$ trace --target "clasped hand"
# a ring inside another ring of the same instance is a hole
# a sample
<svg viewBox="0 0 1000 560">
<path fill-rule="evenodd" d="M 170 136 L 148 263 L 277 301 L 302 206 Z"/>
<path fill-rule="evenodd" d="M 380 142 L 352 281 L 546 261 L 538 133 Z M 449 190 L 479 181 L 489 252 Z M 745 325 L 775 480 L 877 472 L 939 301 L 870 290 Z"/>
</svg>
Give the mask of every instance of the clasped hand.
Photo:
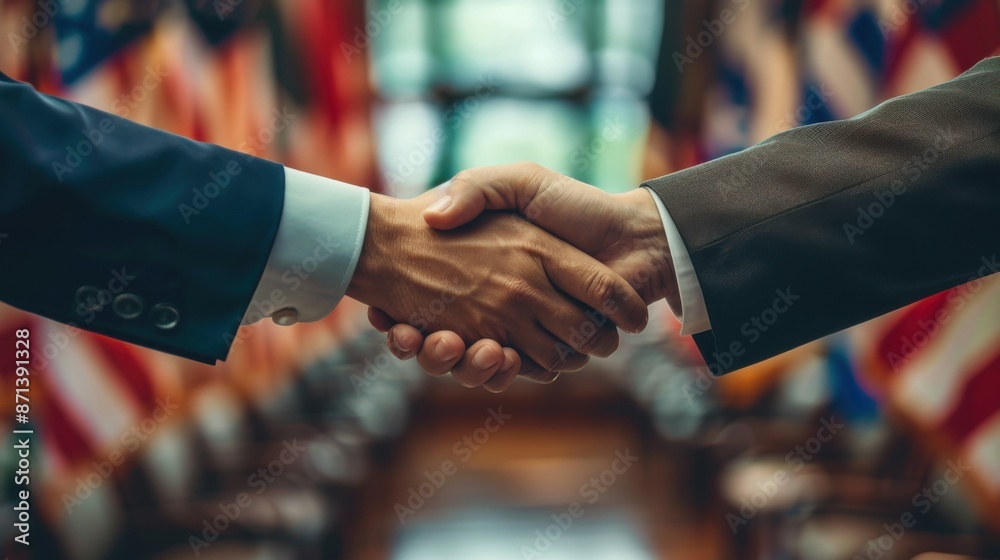
<svg viewBox="0 0 1000 560">
<path fill-rule="evenodd" d="M 576 371 L 585 365 L 590 355 L 609 356 L 619 345 L 617 326 L 628 332 L 641 332 L 648 319 L 645 299 L 623 276 L 599 261 L 586 241 L 582 250 L 562 240 L 558 228 L 545 230 L 514 214 L 482 211 L 486 209 L 514 209 L 506 199 L 472 206 L 455 198 L 457 194 L 479 189 L 482 170 L 459 174 L 446 189 L 436 189 L 410 201 L 372 195 L 366 239 L 347 295 L 373 306 L 369 317 L 382 331 L 397 323 L 408 330 L 390 333 L 390 348 L 401 357 L 412 357 L 423 340 L 422 332 L 435 332 L 424 346 L 422 364 L 436 364 L 427 371 L 439 375 L 451 370 L 475 374 L 455 377 L 466 386 L 484 385 L 495 392 L 506 388 L 518 374 L 543 382 L 550 381 L 561 371 Z M 570 210 L 579 220 L 578 227 L 592 236 L 604 237 L 599 224 L 588 222 L 588 215 Z M 534 165 L 500 167 L 502 173 L 540 171 Z M 395 338 L 413 340 L 420 339 L 410 352 L 403 351 Z M 603 258 L 616 254 L 614 247 L 596 254 Z M 533 211 L 528 207 L 520 212 L 530 219 Z M 475 342 L 467 351 L 464 341 Z"/>
<path fill-rule="evenodd" d="M 615 196 L 530 162 L 463 171 L 447 185 L 408 202 L 373 196 L 371 219 L 363 256 L 349 295 L 370 304 L 369 319 L 376 328 L 388 334 L 389 349 L 402 360 L 416 356 L 422 367 L 433 376 L 451 372 L 461 385 L 503 392 L 519 374 L 539 382 L 552 382 L 561 371 L 572 371 L 586 364 L 588 353 L 603 357 L 614 351 L 619 343 L 615 324 L 628 332 L 639 332 L 648 319 L 645 305 L 665 297 L 676 310 L 680 305 L 669 249 L 656 203 L 644 188 Z M 517 215 L 499 214 L 485 211 L 513 211 Z"/>
</svg>

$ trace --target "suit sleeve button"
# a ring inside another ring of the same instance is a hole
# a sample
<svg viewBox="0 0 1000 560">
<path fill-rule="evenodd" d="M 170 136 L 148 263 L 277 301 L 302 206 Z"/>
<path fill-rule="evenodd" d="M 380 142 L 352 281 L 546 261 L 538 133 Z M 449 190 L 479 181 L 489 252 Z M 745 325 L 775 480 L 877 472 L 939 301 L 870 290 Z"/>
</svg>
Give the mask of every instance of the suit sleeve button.
<svg viewBox="0 0 1000 560">
<path fill-rule="evenodd" d="M 152 321 L 155 326 L 162 330 L 170 330 L 176 327 L 179 322 L 180 316 L 178 309 L 173 304 L 165 303 L 160 303 L 153 306 L 150 312 Z"/>
<path fill-rule="evenodd" d="M 299 319 L 298 311 L 294 308 L 284 308 L 273 313 L 271 317 L 274 323 L 280 326 L 291 326 L 297 323 Z"/>
<path fill-rule="evenodd" d="M 88 285 L 79 288 L 75 293 L 74 300 L 75 305 L 74 312 L 79 315 L 84 315 L 101 311 L 106 304 L 111 302 L 108 300 L 102 300 L 102 297 L 106 297 L 110 294 L 105 294 L 97 287 Z"/>
<path fill-rule="evenodd" d="M 127 320 L 135 319 L 142 315 L 144 308 L 144 304 L 142 298 L 134 294 L 124 293 L 115 297 L 112 303 L 112 310 L 120 317 Z"/>
</svg>

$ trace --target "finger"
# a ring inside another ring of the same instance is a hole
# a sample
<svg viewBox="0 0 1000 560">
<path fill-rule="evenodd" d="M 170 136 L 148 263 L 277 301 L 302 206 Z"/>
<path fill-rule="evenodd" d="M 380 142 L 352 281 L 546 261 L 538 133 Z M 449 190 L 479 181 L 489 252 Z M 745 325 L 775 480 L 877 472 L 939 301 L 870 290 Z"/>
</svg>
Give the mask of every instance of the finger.
<svg viewBox="0 0 1000 560">
<path fill-rule="evenodd" d="M 495 393 L 501 393 L 510 387 L 517 377 L 521 368 L 521 360 L 519 354 L 511 348 L 503 348 L 504 358 L 504 363 L 498 371 L 483 385 L 486 390 Z"/>
<path fill-rule="evenodd" d="M 390 316 L 380 309 L 373 307 L 369 307 L 367 315 L 368 319 L 372 326 L 380 332 L 385 333 L 397 322 L 390 317 Z"/>
<path fill-rule="evenodd" d="M 536 324 L 531 327 L 512 334 L 512 346 L 520 352 L 523 360 L 528 358 L 538 364 L 547 371 L 576 371 L 583 368 L 589 360 L 588 356 L 576 352 L 541 326 Z"/>
<path fill-rule="evenodd" d="M 615 325 L 601 314 L 590 311 L 586 312 L 553 290 L 545 300 L 546 309 L 539 316 L 539 321 L 543 327 L 578 353 L 603 357 L 610 356 L 619 346 L 619 336 Z"/>
<path fill-rule="evenodd" d="M 432 376 L 440 376 L 448 373 L 466 352 L 466 345 L 459 335 L 450 331 L 441 331 L 428 335 L 417 356 L 418 362 L 423 369 Z"/>
<path fill-rule="evenodd" d="M 389 328 L 387 335 L 387 344 L 390 352 L 400 360 L 408 360 L 415 356 L 417 352 L 424 343 L 424 336 L 419 330 L 412 326 L 407 324 L 395 324 Z"/>
<path fill-rule="evenodd" d="M 486 339 L 477 342 L 470 346 L 464 356 L 452 369 L 452 375 L 459 384 L 469 388 L 481 386 L 486 382 L 504 365 L 505 355 L 501 346 L 495 341 Z"/>
<path fill-rule="evenodd" d="M 519 376 L 537 383 L 548 384 L 556 380 L 559 376 L 561 372 L 548 371 L 533 361 L 522 357 L 521 361 L 522 363 Z"/>
<path fill-rule="evenodd" d="M 607 318 L 627 332 L 638 333 L 644 329 L 648 321 L 648 309 L 643 299 L 626 280 L 599 262 L 570 246 L 564 244 L 562 249 L 543 258 L 543 264 L 548 275 L 556 287 L 599 313 L 593 316 L 593 320 L 598 326 L 602 326 Z"/>
<path fill-rule="evenodd" d="M 521 210 L 535 197 L 541 183 L 537 180 L 546 172 L 554 173 L 534 164 L 520 163 L 510 165 L 478 168 L 460 172 L 444 186 L 445 195 L 425 210 L 423 216 L 426 222 L 432 227 L 443 230 L 453 229 L 470 222 L 486 209 L 499 210 Z"/>
</svg>

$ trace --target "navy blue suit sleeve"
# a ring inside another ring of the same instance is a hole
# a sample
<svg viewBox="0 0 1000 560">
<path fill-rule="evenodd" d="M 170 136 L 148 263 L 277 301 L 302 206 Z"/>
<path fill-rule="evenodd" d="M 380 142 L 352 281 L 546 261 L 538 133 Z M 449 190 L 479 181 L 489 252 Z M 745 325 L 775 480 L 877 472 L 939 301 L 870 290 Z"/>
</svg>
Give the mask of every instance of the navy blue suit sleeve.
<svg viewBox="0 0 1000 560">
<path fill-rule="evenodd" d="M 165 352 L 208 363 L 225 358 L 237 328 L 264 270 L 279 224 L 284 197 L 284 170 L 282 165 L 142 126 L 114 115 L 46 95 L 0 74 L 0 301 L 64 323 Z"/>
</svg>

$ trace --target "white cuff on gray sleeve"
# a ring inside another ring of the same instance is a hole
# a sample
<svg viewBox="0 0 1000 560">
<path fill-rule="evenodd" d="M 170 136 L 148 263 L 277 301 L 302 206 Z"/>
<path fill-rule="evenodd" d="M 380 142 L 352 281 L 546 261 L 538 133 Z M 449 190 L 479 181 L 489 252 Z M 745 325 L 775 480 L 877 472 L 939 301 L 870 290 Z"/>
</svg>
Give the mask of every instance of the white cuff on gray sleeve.
<svg viewBox="0 0 1000 560">
<path fill-rule="evenodd" d="M 657 205 L 669 246 L 679 290 L 681 305 L 680 311 L 670 306 L 673 313 L 682 324 L 680 335 L 690 335 L 711 330 L 711 326 L 702 290 L 686 247 L 676 226 L 659 197 L 648 188 L 646 189 Z"/>
</svg>

